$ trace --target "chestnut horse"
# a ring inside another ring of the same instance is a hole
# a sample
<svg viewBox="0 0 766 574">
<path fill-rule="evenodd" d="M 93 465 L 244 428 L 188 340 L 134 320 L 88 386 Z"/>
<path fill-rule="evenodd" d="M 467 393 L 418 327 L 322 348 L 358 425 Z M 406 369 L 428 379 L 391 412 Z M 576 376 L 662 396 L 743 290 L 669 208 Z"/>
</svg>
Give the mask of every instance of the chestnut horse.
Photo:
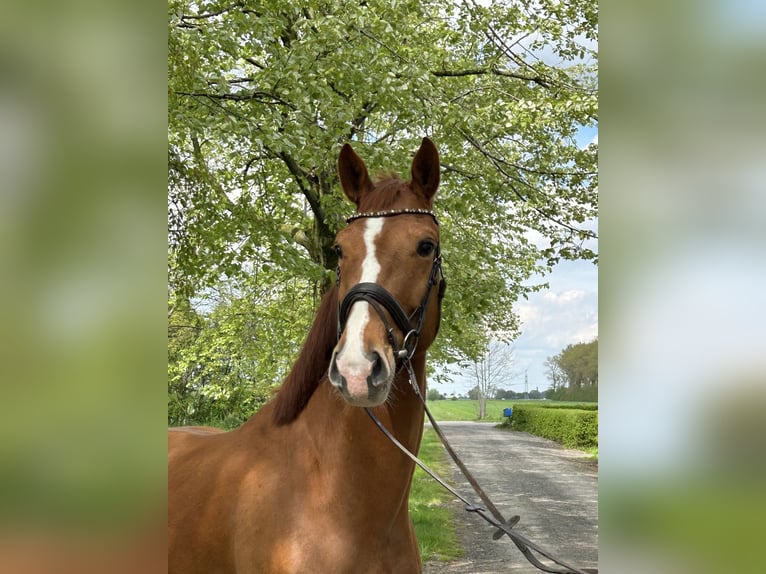
<svg viewBox="0 0 766 574">
<path fill-rule="evenodd" d="M 347 143 L 339 154 L 339 175 L 344 194 L 358 207 L 348 226 L 338 233 L 339 281 L 323 298 L 299 357 L 275 398 L 236 430 L 226 432 L 204 427 L 173 428 L 169 434 L 168 509 L 169 573 L 409 573 L 422 571 L 418 548 L 408 510 L 408 499 L 414 466 L 375 426 L 362 407 L 368 407 L 410 451 L 418 451 L 423 431 L 423 407 L 410 384 L 402 362 L 409 360 L 421 391 L 425 393 L 426 351 L 438 332 L 442 286 L 433 278 L 440 273 L 439 228 L 431 209 L 440 178 L 438 151 L 426 137 L 413 159 L 410 182 L 390 176 L 373 183 L 364 163 Z"/>
</svg>

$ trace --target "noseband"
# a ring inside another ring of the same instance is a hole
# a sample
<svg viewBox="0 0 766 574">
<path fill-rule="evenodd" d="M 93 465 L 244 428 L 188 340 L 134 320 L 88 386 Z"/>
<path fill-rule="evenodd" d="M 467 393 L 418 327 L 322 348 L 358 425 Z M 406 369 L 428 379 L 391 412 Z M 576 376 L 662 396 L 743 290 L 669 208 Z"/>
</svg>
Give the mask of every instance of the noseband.
<svg viewBox="0 0 766 574">
<path fill-rule="evenodd" d="M 354 303 L 361 301 L 369 303 L 379 315 L 385 327 L 389 341 L 394 351 L 394 355 L 397 360 L 409 360 L 414 355 L 425 318 L 425 313 L 433 286 L 439 283 L 438 298 L 440 306 L 446 287 L 446 283 L 442 267 L 442 259 L 439 243 L 435 248 L 431 271 L 424 295 L 419 306 L 409 316 L 391 293 L 377 283 L 363 282 L 353 286 L 339 303 L 338 324 L 338 339 L 342 335 L 351 309 Z M 433 211 L 420 209 L 402 209 L 396 210 L 358 213 L 348 218 L 347 223 L 363 218 L 387 217 L 410 214 L 421 214 L 431 216 L 438 226 L 438 221 Z M 403 337 L 401 348 L 397 343 L 393 328 L 390 324 L 383 309 L 387 311 L 396 326 L 401 332 Z M 336 270 L 337 284 L 340 285 L 340 266 Z M 418 320 L 413 325 L 416 315 Z"/>
</svg>

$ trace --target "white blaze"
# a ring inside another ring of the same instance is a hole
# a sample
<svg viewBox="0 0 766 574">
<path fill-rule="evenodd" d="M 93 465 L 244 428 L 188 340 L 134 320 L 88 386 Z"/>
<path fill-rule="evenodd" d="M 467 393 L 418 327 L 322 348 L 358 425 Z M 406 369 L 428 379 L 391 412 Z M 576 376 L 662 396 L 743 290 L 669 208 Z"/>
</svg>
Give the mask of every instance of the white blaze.
<svg viewBox="0 0 766 574">
<path fill-rule="evenodd" d="M 370 316 L 369 312 L 370 306 L 367 302 L 360 301 L 353 305 L 346 324 L 346 339 L 342 355 L 342 362 L 349 375 L 356 375 L 366 374 L 370 367 L 369 359 L 364 356 L 362 337 Z M 375 245 L 375 240 L 380 233 L 384 223 L 384 218 L 370 218 L 365 220 L 366 227 L 363 236 L 365 247 L 365 255 L 362 265 L 362 271 L 359 282 L 376 282 L 380 271 L 380 265 L 377 259 Z M 358 343 L 355 345 L 348 345 L 352 342 Z"/>
</svg>

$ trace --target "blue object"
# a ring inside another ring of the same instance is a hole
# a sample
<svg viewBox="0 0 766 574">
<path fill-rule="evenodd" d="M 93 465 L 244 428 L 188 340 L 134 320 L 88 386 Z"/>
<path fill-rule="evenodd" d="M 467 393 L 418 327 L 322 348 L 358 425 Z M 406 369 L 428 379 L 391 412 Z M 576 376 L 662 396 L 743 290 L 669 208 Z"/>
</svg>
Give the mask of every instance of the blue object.
<svg viewBox="0 0 766 574">
<path fill-rule="evenodd" d="M 503 411 L 503 416 L 507 417 L 511 417 L 512 415 L 513 410 L 510 406 L 509 408 L 505 408 Z"/>
</svg>

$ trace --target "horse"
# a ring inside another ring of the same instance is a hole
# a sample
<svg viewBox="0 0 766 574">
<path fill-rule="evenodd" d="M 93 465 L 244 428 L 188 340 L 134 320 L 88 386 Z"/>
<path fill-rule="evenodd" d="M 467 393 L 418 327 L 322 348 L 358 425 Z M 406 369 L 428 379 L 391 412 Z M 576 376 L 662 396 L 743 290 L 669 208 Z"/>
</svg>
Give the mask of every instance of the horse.
<svg viewBox="0 0 766 574">
<path fill-rule="evenodd" d="M 412 161 L 410 181 L 391 174 L 372 180 L 363 161 L 346 142 L 338 158 L 338 175 L 344 195 L 356 206 L 356 212 L 336 237 L 338 281 L 324 294 L 297 360 L 275 396 L 240 427 L 228 432 L 206 427 L 182 427 L 169 430 L 168 491 L 168 573 L 417 573 L 423 570 L 408 506 L 414 463 L 393 446 L 368 417 L 368 409 L 411 451 L 417 453 L 423 433 L 424 408 L 411 383 L 414 379 L 422 396 L 425 392 L 426 352 L 438 333 L 444 282 L 441 266 L 439 226 L 432 209 L 440 178 L 439 153 L 431 140 L 424 138 Z"/>
</svg>

